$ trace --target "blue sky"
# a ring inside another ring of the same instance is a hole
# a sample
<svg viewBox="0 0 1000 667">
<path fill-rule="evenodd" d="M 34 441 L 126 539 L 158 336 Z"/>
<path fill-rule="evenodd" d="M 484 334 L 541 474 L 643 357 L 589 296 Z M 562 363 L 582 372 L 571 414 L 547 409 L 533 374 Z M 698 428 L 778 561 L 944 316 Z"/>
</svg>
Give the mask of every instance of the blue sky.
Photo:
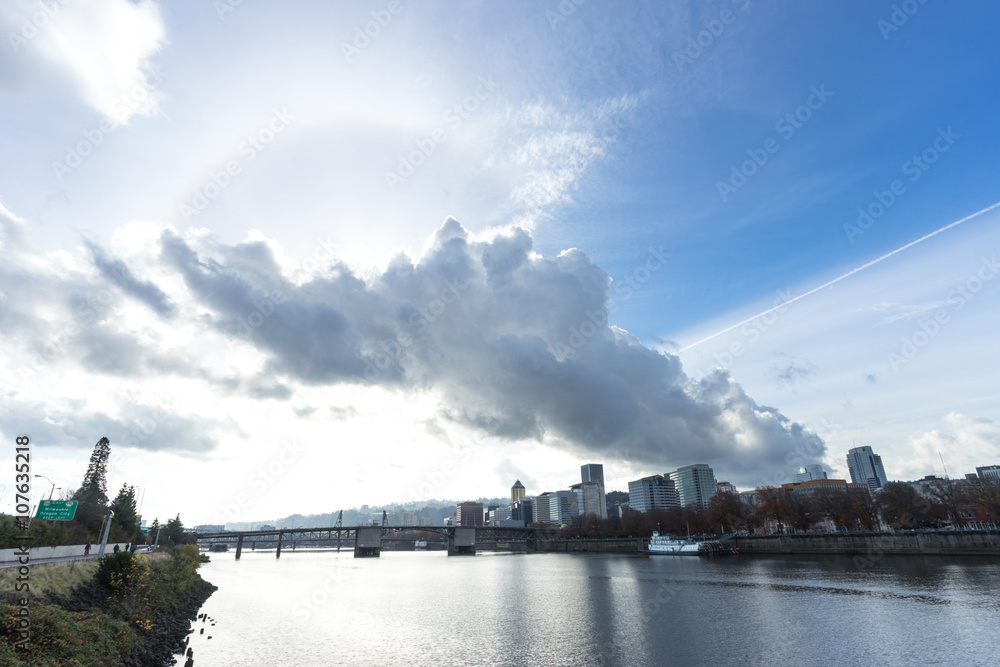
<svg viewBox="0 0 1000 667">
<path fill-rule="evenodd" d="M 0 349 L 4 370 L 0 434 L 37 433 L 39 464 L 67 488 L 79 483 L 93 443 L 104 434 L 114 443 L 110 486 L 129 481 L 147 489 L 152 512 L 209 521 L 246 493 L 239 521 L 300 511 L 298 499 L 337 506 L 424 497 L 412 479 L 442 479 L 429 498 L 501 495 L 517 476 L 535 493 L 574 483 L 580 462 L 603 460 L 612 489 L 640 476 L 704 461 L 742 489 L 787 476 L 804 451 L 841 477 L 847 448 L 870 443 L 895 479 L 939 473 L 941 456 L 953 475 L 995 462 L 999 447 L 995 339 L 1000 208 L 988 211 L 776 312 L 703 342 L 698 342 L 1000 200 L 993 3 L 574 3 L 237 3 L 18 0 L 0 9 L 5 42 L 0 67 L 0 195 L 5 223 Z M 368 386 L 349 378 L 412 326 L 402 313 L 423 307 L 461 274 L 474 282 L 427 334 Z M 609 325 L 567 354 L 558 348 L 610 296 Z M 211 494 L 179 500 L 158 471 L 183 471 Z M 439 475 L 463 443 L 476 445 L 457 472 Z M 287 439 L 310 445 L 301 456 L 272 445 Z M 283 450 L 281 474 L 255 478 Z M 344 469 L 347 480 L 330 495 L 321 487 Z M 84 319 L 80 303 L 107 300 Z M 255 308 L 262 322 L 238 333 Z M 500 281 L 497 266 L 521 267 Z"/>
</svg>

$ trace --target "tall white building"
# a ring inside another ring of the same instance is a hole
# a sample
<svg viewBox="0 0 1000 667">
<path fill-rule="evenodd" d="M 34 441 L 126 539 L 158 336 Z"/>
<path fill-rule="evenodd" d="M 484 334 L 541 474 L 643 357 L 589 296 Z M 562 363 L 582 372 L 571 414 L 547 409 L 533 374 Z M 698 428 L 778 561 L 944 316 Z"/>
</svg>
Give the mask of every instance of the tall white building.
<svg viewBox="0 0 1000 667">
<path fill-rule="evenodd" d="M 593 514 L 603 519 L 607 518 L 607 510 L 603 482 L 595 481 L 573 484 L 570 489 L 577 494 L 578 502 L 578 510 L 580 514 L 585 516 Z"/>
<path fill-rule="evenodd" d="M 682 508 L 693 504 L 703 508 L 707 508 L 710 500 L 715 494 L 717 490 L 717 484 L 713 469 L 705 464 L 695 464 L 680 468 L 670 474 L 670 478 L 674 483 L 677 490 L 679 504 Z"/>
<path fill-rule="evenodd" d="M 580 514 L 577 494 L 571 490 L 565 491 L 556 491 L 549 496 L 549 514 L 551 522 L 560 525 L 569 525 L 578 514 Z"/>
<path fill-rule="evenodd" d="M 989 465 L 991 466 L 976 467 L 979 479 L 984 480 L 989 480 L 1000 483 L 1000 465 Z"/>
<path fill-rule="evenodd" d="M 870 446 L 864 446 L 850 449 L 847 456 L 847 461 L 852 483 L 867 484 L 873 492 L 883 487 L 888 482 L 880 456 L 875 454 Z"/>
<path fill-rule="evenodd" d="M 661 475 L 654 475 L 629 482 L 629 506 L 633 509 L 641 512 L 645 512 L 654 509 L 667 509 L 679 506 L 677 494 L 673 481 L 668 477 Z"/>
<path fill-rule="evenodd" d="M 797 472 L 796 479 L 797 482 L 803 482 L 828 478 L 821 464 L 812 464 L 806 466 L 800 467 Z"/>
</svg>

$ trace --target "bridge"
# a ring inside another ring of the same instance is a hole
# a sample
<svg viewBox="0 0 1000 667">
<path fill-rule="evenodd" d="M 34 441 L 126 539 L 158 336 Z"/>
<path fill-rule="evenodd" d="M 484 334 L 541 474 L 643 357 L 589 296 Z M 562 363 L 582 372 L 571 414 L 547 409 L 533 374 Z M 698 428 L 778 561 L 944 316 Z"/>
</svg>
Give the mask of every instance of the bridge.
<svg viewBox="0 0 1000 667">
<path fill-rule="evenodd" d="M 283 548 L 303 546 L 354 549 L 354 557 L 379 557 L 384 542 L 398 541 L 394 534 L 408 531 L 440 534 L 447 539 L 448 555 L 474 555 L 479 547 L 497 550 L 524 552 L 535 551 L 537 537 L 552 538 L 557 529 L 514 528 L 490 526 L 377 526 L 290 528 L 280 528 L 252 531 L 230 531 L 194 534 L 199 545 L 211 549 L 216 546 L 235 547 L 235 559 L 240 559 L 245 543 L 250 542 L 252 550 L 274 548 L 279 559 Z"/>
</svg>

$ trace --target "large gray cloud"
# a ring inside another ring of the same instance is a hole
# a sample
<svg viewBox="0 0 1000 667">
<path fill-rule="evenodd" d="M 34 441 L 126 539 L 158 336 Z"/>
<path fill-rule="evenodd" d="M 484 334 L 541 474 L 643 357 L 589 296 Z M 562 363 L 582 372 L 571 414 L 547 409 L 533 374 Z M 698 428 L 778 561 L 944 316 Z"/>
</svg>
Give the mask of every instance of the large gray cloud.
<svg viewBox="0 0 1000 667">
<path fill-rule="evenodd" d="M 168 231 L 160 238 L 160 265 L 142 267 L 152 276 L 179 275 L 187 289 L 166 289 L 144 278 L 94 242 L 87 243 L 96 272 L 84 273 L 42 268 L 21 224 L 0 210 L 3 292 L 0 307 L 5 342 L 50 353 L 51 366 L 78 366 L 89 372 L 125 378 L 176 375 L 209 384 L 214 390 L 258 400 L 292 400 L 296 385 L 377 385 L 401 392 L 431 392 L 440 399 L 440 419 L 461 423 L 511 440 L 533 438 L 567 448 L 590 460 L 624 459 L 660 472 L 699 461 L 714 465 L 720 475 L 745 484 L 787 476 L 795 461 L 821 459 L 825 445 L 819 438 L 770 407 L 758 405 L 722 370 L 696 381 L 685 375 L 679 357 L 654 351 L 606 321 L 611 278 L 578 249 L 547 258 L 533 253 L 531 235 L 520 229 L 487 241 L 475 241 L 457 221 L 446 220 L 417 260 L 401 253 L 383 271 L 364 276 L 337 262 L 301 284 L 286 278 L 266 242 L 225 245 L 202 235 L 191 243 Z M 116 315 L 126 298 L 136 298 L 151 309 L 147 312 L 172 327 L 192 325 L 214 329 L 236 346 L 251 346 L 265 356 L 264 370 L 214 369 L 203 352 L 168 347 Z M 133 446 L 202 451 L 211 447 L 218 427 L 179 415 L 140 417 L 156 429 Z M 67 406 L 56 419 L 36 425 L 54 437 L 78 429 L 128 431 L 127 419 L 77 414 Z M 143 412 L 139 406 L 121 406 L 120 414 Z M 118 287 L 107 286 L 109 273 Z"/>
<path fill-rule="evenodd" d="M 722 370 L 695 382 L 686 376 L 677 357 L 645 348 L 631 335 L 606 324 L 609 276 L 576 249 L 549 259 L 532 254 L 530 236 L 522 230 L 484 242 L 473 241 L 458 222 L 449 219 L 436 233 L 418 261 L 399 254 L 380 275 L 363 278 L 339 263 L 302 285 L 284 279 L 265 243 L 193 248 L 173 233 L 164 234 L 162 258 L 182 274 L 190 291 L 213 312 L 212 327 L 268 354 L 268 371 L 279 378 L 313 384 L 368 383 L 415 391 L 430 389 L 443 398 L 442 416 L 508 438 L 553 438 L 587 456 L 622 457 L 663 470 L 696 462 L 714 463 L 722 474 L 741 480 L 773 479 L 775 472 L 788 470 L 788 456 L 821 458 L 824 446 L 820 439 L 773 408 L 758 405 Z"/>
</svg>

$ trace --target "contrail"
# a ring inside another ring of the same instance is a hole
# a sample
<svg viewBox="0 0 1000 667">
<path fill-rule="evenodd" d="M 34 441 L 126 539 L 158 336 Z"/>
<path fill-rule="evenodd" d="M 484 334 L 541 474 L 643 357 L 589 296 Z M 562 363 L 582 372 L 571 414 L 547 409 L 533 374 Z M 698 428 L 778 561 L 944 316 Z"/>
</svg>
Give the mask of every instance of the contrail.
<svg viewBox="0 0 1000 667">
<path fill-rule="evenodd" d="M 789 305 L 839 282 L 869 267 L 947 230 L 994 209 L 1000 207 L 1000 201 L 979 211 L 953 222 L 904 245 L 846 273 L 800 295 L 737 323 L 687 346 L 682 348 L 677 352 L 683 352 L 697 346 L 726 333 L 771 312 Z"/>
</svg>

